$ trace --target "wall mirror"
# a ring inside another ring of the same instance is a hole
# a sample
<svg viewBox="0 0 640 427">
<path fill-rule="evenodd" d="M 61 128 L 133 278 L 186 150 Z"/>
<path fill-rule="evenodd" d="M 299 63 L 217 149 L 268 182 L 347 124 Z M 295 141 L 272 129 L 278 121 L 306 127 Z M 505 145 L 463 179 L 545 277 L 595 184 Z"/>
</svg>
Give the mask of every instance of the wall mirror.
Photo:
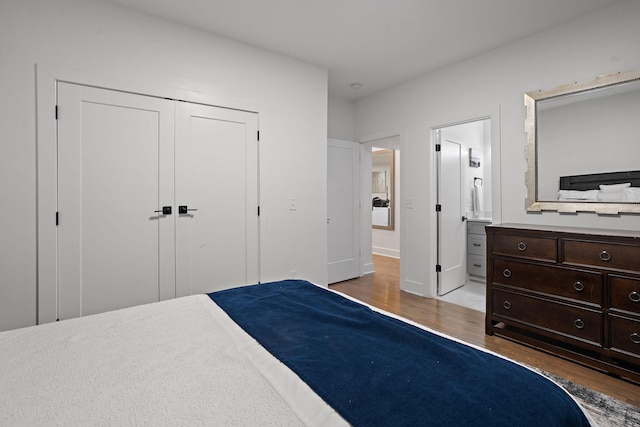
<svg viewBox="0 0 640 427">
<path fill-rule="evenodd" d="M 372 228 L 379 229 L 394 230 L 394 172 L 395 154 L 394 150 L 377 150 L 374 148 L 372 155 Z"/>
<path fill-rule="evenodd" d="M 551 90 L 527 92 L 524 96 L 526 111 L 525 129 L 527 137 L 526 153 L 527 169 L 525 177 L 527 188 L 526 210 L 530 212 L 549 210 L 561 212 L 595 212 L 601 214 L 640 213 L 640 134 L 637 123 L 640 118 L 640 69 L 632 72 L 607 74 L 590 81 L 563 85 Z"/>
</svg>

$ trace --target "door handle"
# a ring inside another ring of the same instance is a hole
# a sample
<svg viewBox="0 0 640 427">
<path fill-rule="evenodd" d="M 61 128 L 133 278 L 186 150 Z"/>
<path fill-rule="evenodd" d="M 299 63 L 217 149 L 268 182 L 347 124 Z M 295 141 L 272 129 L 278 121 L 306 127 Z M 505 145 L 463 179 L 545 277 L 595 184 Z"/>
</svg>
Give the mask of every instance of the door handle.
<svg viewBox="0 0 640 427">
<path fill-rule="evenodd" d="M 171 215 L 172 213 L 172 207 L 170 206 L 163 206 L 161 210 L 157 210 L 153 211 L 156 213 L 160 213 L 163 215 Z"/>
<path fill-rule="evenodd" d="M 189 212 L 193 211 L 197 211 L 197 209 L 191 208 L 193 209 L 189 209 L 187 205 L 181 205 L 177 208 L 179 208 L 179 214 L 186 214 Z"/>
</svg>

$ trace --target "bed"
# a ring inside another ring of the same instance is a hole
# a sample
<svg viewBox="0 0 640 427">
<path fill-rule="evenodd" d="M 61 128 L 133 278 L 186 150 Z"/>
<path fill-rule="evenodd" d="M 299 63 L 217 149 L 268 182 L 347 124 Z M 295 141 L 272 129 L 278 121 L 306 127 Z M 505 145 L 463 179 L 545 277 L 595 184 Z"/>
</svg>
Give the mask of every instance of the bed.
<svg viewBox="0 0 640 427">
<path fill-rule="evenodd" d="M 640 171 L 622 171 L 620 172 L 613 172 L 579 175 L 561 176 L 559 180 L 559 189 L 558 200 L 592 202 L 635 203 L 640 203 Z"/>
<path fill-rule="evenodd" d="M 0 425 L 247 425 L 374 426 L 379 425 L 588 426 L 590 421 L 576 401 L 555 383 L 524 366 L 357 302 L 338 293 L 302 280 L 288 280 L 225 290 L 206 295 L 196 295 L 69 320 L 0 333 Z"/>
</svg>

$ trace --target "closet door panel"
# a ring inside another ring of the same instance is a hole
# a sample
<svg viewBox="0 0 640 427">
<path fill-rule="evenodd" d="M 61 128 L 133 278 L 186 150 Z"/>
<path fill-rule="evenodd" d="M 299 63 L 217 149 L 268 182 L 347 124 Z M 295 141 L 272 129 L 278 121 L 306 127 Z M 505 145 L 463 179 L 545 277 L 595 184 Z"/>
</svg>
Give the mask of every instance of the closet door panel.
<svg viewBox="0 0 640 427">
<path fill-rule="evenodd" d="M 174 216 L 153 212 L 173 203 L 174 189 L 173 176 L 174 124 L 173 101 L 71 84 L 59 83 L 58 90 L 60 117 L 58 123 L 58 206 L 60 222 L 58 229 L 58 315 L 60 319 L 96 313 L 175 297 L 175 267 Z"/>
<path fill-rule="evenodd" d="M 257 114 L 186 103 L 178 103 L 176 107 L 176 206 L 187 206 L 188 211 L 176 217 L 176 258 L 177 296 L 214 291 L 231 287 L 255 283 L 259 280 L 258 237 L 258 187 Z"/>
</svg>

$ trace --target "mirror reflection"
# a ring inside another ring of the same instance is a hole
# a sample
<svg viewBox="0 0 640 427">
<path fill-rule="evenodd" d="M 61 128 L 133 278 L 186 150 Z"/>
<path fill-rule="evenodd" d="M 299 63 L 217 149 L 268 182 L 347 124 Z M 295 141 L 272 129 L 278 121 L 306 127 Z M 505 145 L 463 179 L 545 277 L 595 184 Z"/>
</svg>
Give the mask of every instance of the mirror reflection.
<svg viewBox="0 0 640 427">
<path fill-rule="evenodd" d="M 374 148 L 372 154 L 372 228 L 394 230 L 394 216 L 393 212 L 394 200 L 394 163 L 395 161 L 394 150 L 378 149 Z"/>
<path fill-rule="evenodd" d="M 639 169 L 640 147 L 636 121 L 640 118 L 640 83 L 635 82 L 630 84 L 615 86 L 606 91 L 587 92 L 574 96 L 556 98 L 538 102 L 538 192 L 539 200 L 561 200 L 575 194 L 568 193 L 560 188 L 560 177 L 566 176 L 627 171 Z M 585 198 L 589 194 L 581 194 Z M 621 198 L 617 202 L 626 201 Z"/>
<path fill-rule="evenodd" d="M 637 160 L 640 155 L 640 146 L 636 123 L 640 114 L 640 70 L 629 73 L 617 73 L 600 77 L 592 81 L 562 86 L 552 90 L 525 93 L 525 104 L 527 108 L 527 155 L 528 165 L 527 180 L 528 192 L 527 207 L 528 211 L 554 210 L 565 212 L 590 211 L 601 213 L 640 212 L 640 165 Z"/>
</svg>

